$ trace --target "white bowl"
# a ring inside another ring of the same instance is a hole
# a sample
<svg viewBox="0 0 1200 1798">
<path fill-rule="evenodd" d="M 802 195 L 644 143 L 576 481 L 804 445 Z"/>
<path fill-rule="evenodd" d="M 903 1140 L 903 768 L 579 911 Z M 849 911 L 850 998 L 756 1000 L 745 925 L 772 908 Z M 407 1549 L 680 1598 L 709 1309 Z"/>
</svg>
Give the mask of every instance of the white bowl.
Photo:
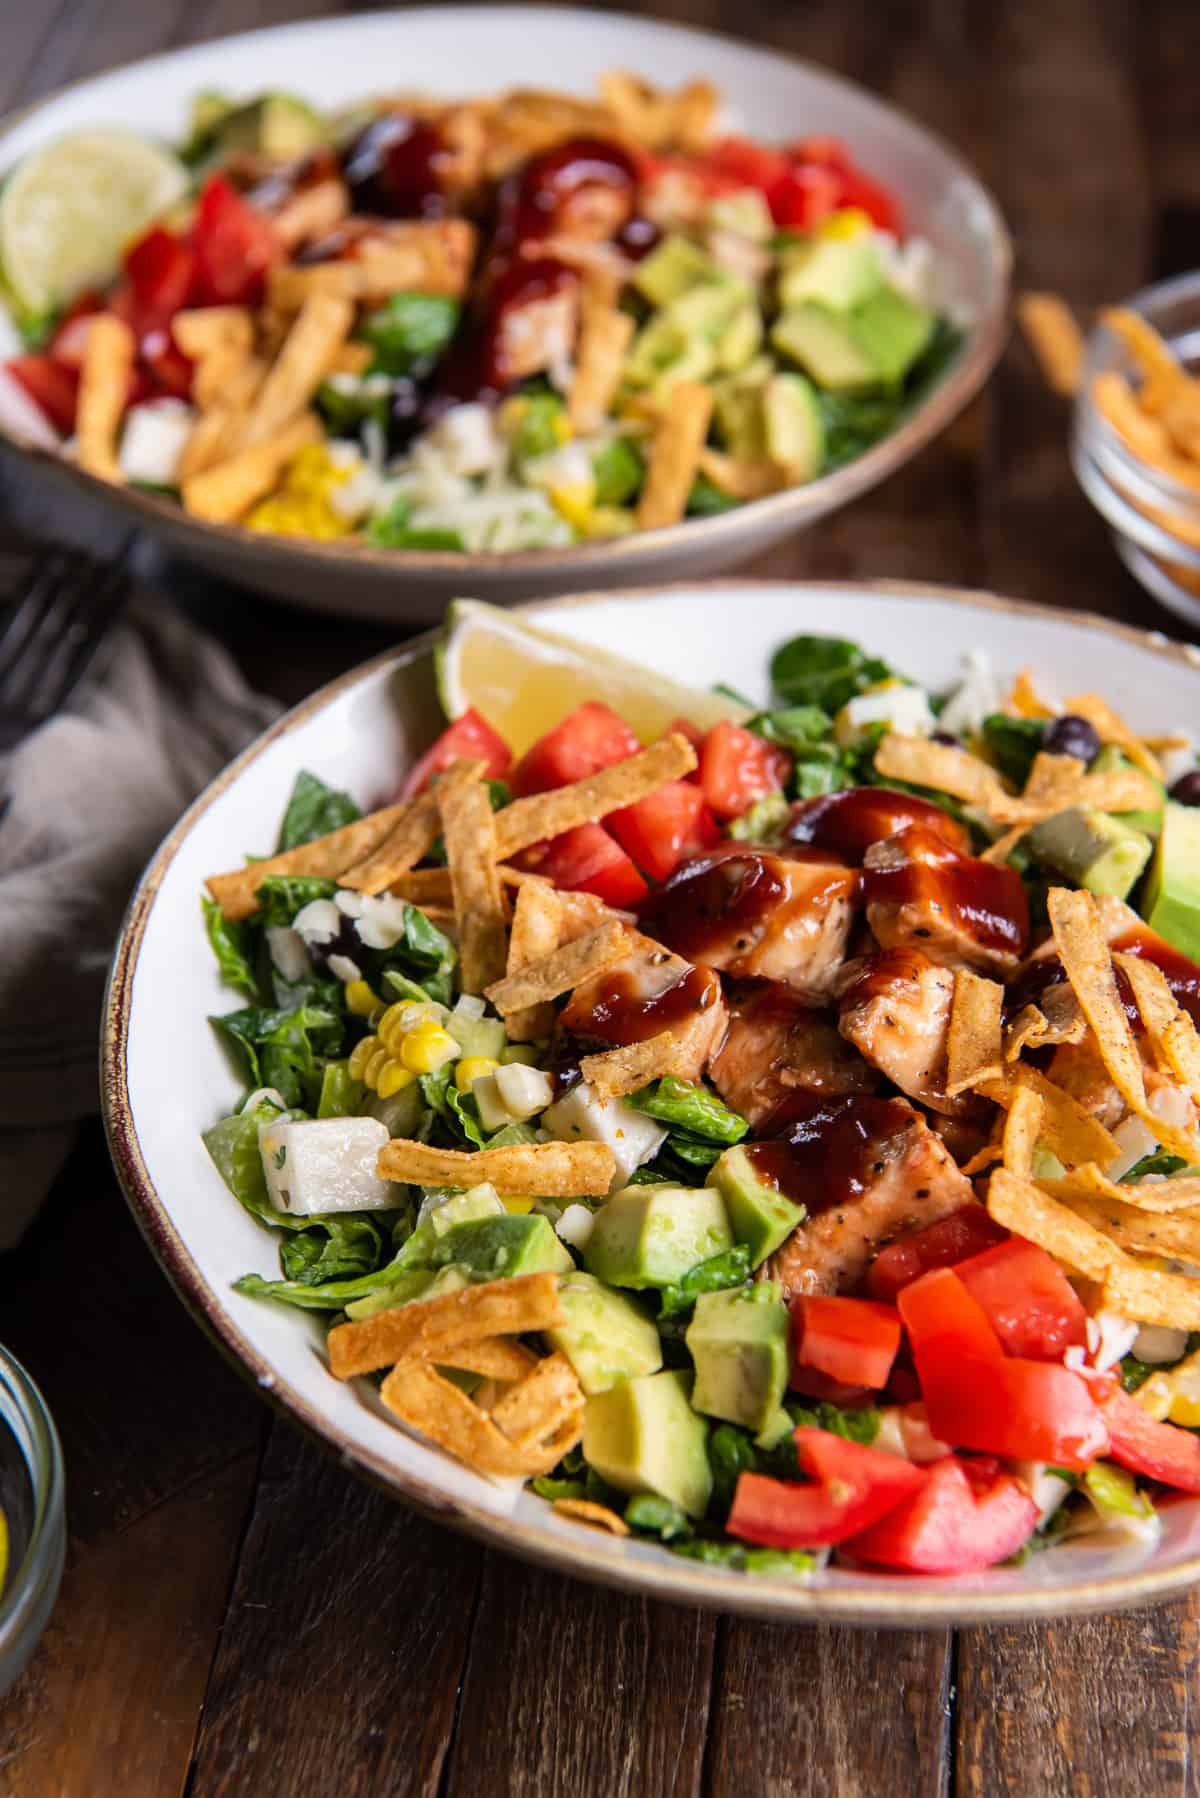
<svg viewBox="0 0 1200 1798">
<path fill-rule="evenodd" d="M 674 1599 L 781 1619 L 824 1619 L 903 1626 L 1041 1616 L 1143 1602 L 1200 1578 L 1200 1500 L 1167 1508 L 1155 1550 L 1065 1544 L 1023 1565 L 960 1578 L 916 1578 L 830 1569 L 804 1584 L 745 1576 L 674 1557 L 666 1549 L 611 1538 L 563 1521 L 535 1496 L 500 1490 L 387 1421 L 368 1384 L 340 1385 L 325 1371 L 322 1326 L 307 1315 L 239 1295 L 231 1284 L 244 1271 L 276 1274 L 275 1243 L 229 1195 L 200 1142 L 200 1132 L 229 1110 L 237 1086 L 206 1017 L 230 1006 L 203 937 L 197 900 L 204 877 L 269 844 L 296 771 L 305 766 L 370 805 L 395 789 L 398 772 L 437 728 L 429 637 L 341 678 L 278 722 L 218 779 L 181 820 L 154 857 L 133 899 L 114 964 L 105 1024 L 102 1086 L 112 1153 L 139 1224 L 184 1300 L 234 1362 L 285 1412 L 359 1471 L 426 1512 L 521 1555 L 590 1578 Z M 953 684 L 966 648 L 984 649 L 1002 674 L 1030 664 L 1050 689 L 1096 688 L 1136 724 L 1158 731 L 1200 709 L 1200 653 L 1101 619 L 1046 611 L 984 595 L 895 583 L 745 584 L 675 588 L 631 596 L 596 595 L 531 609 L 551 613 L 555 628 L 607 649 L 638 652 L 648 664 L 699 686 L 720 680 L 763 700 L 770 651 L 796 632 L 837 630 L 934 688 Z"/>
<path fill-rule="evenodd" d="M 128 528 L 140 527 L 179 555 L 245 585 L 311 607 L 410 624 L 433 620 L 448 597 L 468 590 L 493 601 L 714 573 L 747 558 L 849 501 L 895 471 L 949 423 L 985 381 L 1003 341 L 1010 260 L 1009 240 L 992 198 L 948 147 L 881 101 L 822 70 L 715 35 L 619 14 L 561 8 L 489 6 L 418 9 L 316 21 L 232 37 L 161 55 L 65 89 L 0 127 L 0 175 L 34 147 L 82 126 L 116 122 L 175 139 L 183 134 L 191 96 L 207 87 L 244 95 L 266 86 L 295 90 L 327 106 L 392 88 L 451 95 L 536 87 L 591 94 L 598 74 L 621 65 L 669 88 L 692 76 L 708 76 L 723 90 L 730 124 L 779 142 L 807 133 L 842 135 L 864 167 L 886 179 L 901 197 L 911 229 L 932 242 L 950 294 L 973 320 L 959 360 L 899 429 L 849 465 L 814 482 L 713 517 L 606 542 L 500 555 L 384 551 L 368 545 L 300 542 L 194 520 L 168 502 L 134 490 L 114 488 L 42 454 L 22 450 L 18 463 L 37 508 L 54 495 L 58 530 L 82 494 L 96 499 Z"/>
</svg>

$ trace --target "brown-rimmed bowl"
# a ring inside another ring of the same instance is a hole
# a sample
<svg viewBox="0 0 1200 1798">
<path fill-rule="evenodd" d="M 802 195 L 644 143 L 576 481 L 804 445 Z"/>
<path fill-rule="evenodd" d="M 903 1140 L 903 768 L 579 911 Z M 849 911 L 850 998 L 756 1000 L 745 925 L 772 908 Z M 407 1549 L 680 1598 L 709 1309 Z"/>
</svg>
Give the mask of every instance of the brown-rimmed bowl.
<svg viewBox="0 0 1200 1798">
<path fill-rule="evenodd" d="M 1094 1538 L 1061 1544 L 1021 1565 L 958 1578 L 919 1578 L 830 1568 L 804 1583 L 739 1574 L 676 1558 L 663 1548 L 601 1535 L 559 1518 L 535 1496 L 490 1484 L 388 1421 L 367 1382 L 340 1385 L 325 1371 L 321 1324 L 308 1315 L 237 1294 L 231 1284 L 244 1271 L 275 1274 L 275 1241 L 239 1208 L 208 1159 L 199 1134 L 235 1104 L 239 1089 L 206 1018 L 236 1002 L 220 984 L 202 932 L 198 897 L 204 876 L 270 847 L 293 777 L 303 766 L 370 804 L 394 791 L 399 773 L 438 727 L 431 635 L 340 678 L 276 723 L 197 799 L 156 852 L 131 902 L 113 966 L 102 1038 L 103 1103 L 114 1161 L 137 1220 L 184 1302 L 229 1358 L 275 1405 L 353 1469 L 437 1520 L 563 1572 L 668 1599 L 789 1621 L 835 1620 L 873 1626 L 940 1626 L 968 1620 L 1010 1621 L 1145 1603 L 1200 1579 L 1200 1500 L 1166 1507 L 1158 1545 Z M 702 687 L 720 678 L 753 699 L 764 699 L 769 653 L 794 633 L 838 631 L 936 690 L 954 685 L 966 650 L 984 650 L 1002 677 L 1030 665 L 1047 692 L 1097 688 L 1137 726 L 1158 733 L 1194 716 L 1200 702 L 1200 652 L 1095 617 L 1053 612 L 984 594 L 892 582 L 777 584 L 759 582 L 676 587 L 632 595 L 599 594 L 530 608 L 561 630 L 604 649 L 638 653 L 648 665 Z"/>
<path fill-rule="evenodd" d="M 289 89 L 329 106 L 391 88 L 451 95 L 536 87 L 588 93 L 604 70 L 623 65 L 669 88 L 690 76 L 707 76 L 723 91 L 730 121 L 769 141 L 813 133 L 844 137 L 864 167 L 886 179 L 902 200 L 909 228 L 933 244 L 947 297 L 968 322 L 962 353 L 900 427 L 859 459 L 815 481 L 717 516 L 618 539 L 502 555 L 387 551 L 364 544 L 303 542 L 200 521 L 151 493 L 107 485 L 44 453 L 21 450 L 17 483 L 41 509 L 52 498 L 60 533 L 83 498 L 97 501 L 127 528 L 139 527 L 177 555 L 247 586 L 305 606 L 411 624 L 436 619 L 446 599 L 464 592 L 503 601 L 582 589 L 704 576 L 731 567 L 850 501 L 894 472 L 948 424 L 983 384 L 1003 345 L 1011 253 L 1007 234 L 992 197 L 947 146 L 893 108 L 823 70 L 725 37 L 620 14 L 565 8 L 483 6 L 426 8 L 294 24 L 174 51 L 71 86 L 0 126 L 0 176 L 26 152 L 72 129 L 116 122 L 176 141 L 185 132 L 190 100 L 202 88 L 249 95 L 264 88 Z"/>
</svg>

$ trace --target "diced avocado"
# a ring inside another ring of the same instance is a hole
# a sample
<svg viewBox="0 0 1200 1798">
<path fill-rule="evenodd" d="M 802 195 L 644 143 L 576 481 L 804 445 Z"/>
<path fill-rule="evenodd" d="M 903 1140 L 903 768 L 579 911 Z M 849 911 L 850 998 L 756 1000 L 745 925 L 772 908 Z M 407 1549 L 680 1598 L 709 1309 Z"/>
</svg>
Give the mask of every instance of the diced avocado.
<svg viewBox="0 0 1200 1798">
<path fill-rule="evenodd" d="M 868 235 L 846 240 L 819 239 L 808 245 L 791 249 L 786 253 L 778 287 L 781 310 L 785 310 L 809 300 L 817 301 L 837 311 L 844 311 L 856 306 L 883 285 L 883 274 L 877 249 Z"/>
<path fill-rule="evenodd" d="M 1168 801 L 1164 809 L 1162 828 L 1150 868 L 1142 910 L 1146 923 L 1179 951 L 1194 960 L 1200 959 L 1200 810 Z"/>
<path fill-rule="evenodd" d="M 733 1240 L 723 1195 L 711 1187 L 696 1189 L 666 1185 L 627 1187 L 613 1196 L 599 1210 L 583 1254 L 587 1270 L 608 1284 L 635 1289 L 660 1288 L 678 1282 L 692 1267 L 731 1247 Z"/>
<path fill-rule="evenodd" d="M 1151 855 L 1151 838 L 1114 817 L 1089 806 L 1078 806 L 1056 814 L 1031 828 L 1024 842 L 1035 858 L 1094 894 L 1126 898 L 1141 875 Z"/>
<path fill-rule="evenodd" d="M 686 329 L 668 313 L 653 316 L 642 328 L 634 342 L 624 365 L 624 378 L 631 386 L 648 388 L 682 379 L 703 379 L 715 371 L 716 363 L 716 346 L 706 335 Z"/>
<path fill-rule="evenodd" d="M 717 392 L 715 403 L 715 414 L 718 428 L 729 453 L 738 458 L 757 460 L 766 456 L 766 428 L 764 398 L 767 384 L 730 385 Z"/>
<path fill-rule="evenodd" d="M 763 324 L 761 311 L 756 303 L 749 301 L 739 304 L 722 331 L 717 344 L 717 358 L 719 369 L 729 373 L 736 373 L 748 365 L 756 355 L 763 341 Z"/>
<path fill-rule="evenodd" d="M 575 1264 L 546 1217 L 539 1214 L 505 1215 L 455 1225 L 437 1240 L 428 1260 L 436 1268 L 454 1263 L 491 1279 L 509 1278 L 540 1272 L 571 1272 Z"/>
<path fill-rule="evenodd" d="M 729 1220 L 736 1239 L 750 1249 L 752 1267 L 757 1267 L 782 1244 L 807 1214 L 805 1207 L 788 1199 L 774 1187 L 759 1179 L 744 1145 L 737 1145 L 724 1151 L 710 1170 L 707 1183 L 721 1192 L 726 1204 Z"/>
<path fill-rule="evenodd" d="M 715 199 L 709 203 L 704 220 L 711 230 L 726 231 L 758 243 L 767 243 L 775 233 L 775 225 L 764 195 L 756 189 L 747 188 Z"/>
<path fill-rule="evenodd" d="M 417 1225 L 398 1253 L 397 1260 L 402 1266 L 427 1267 L 433 1265 L 431 1258 L 437 1243 L 457 1226 L 507 1214 L 495 1190 L 490 1184 L 484 1183 L 454 1196 L 427 1213 Z"/>
<path fill-rule="evenodd" d="M 879 378 L 875 364 L 853 335 L 847 318 L 816 302 L 807 301 L 784 312 L 772 328 L 770 338 L 776 349 L 798 364 L 822 387 L 836 391 L 870 387 L 878 384 Z"/>
<path fill-rule="evenodd" d="M 766 445 L 770 458 L 787 470 L 791 482 L 811 480 L 823 466 L 825 454 L 825 433 L 816 392 L 811 383 L 803 374 L 785 372 L 773 376 L 762 391 Z"/>
<path fill-rule="evenodd" d="M 765 1282 L 699 1295 L 684 1341 L 696 1367 L 692 1401 L 695 1410 L 742 1425 L 757 1434 L 774 1418 L 782 1403 L 788 1376 L 788 1313 L 777 1282 Z"/>
<path fill-rule="evenodd" d="M 559 1295 L 566 1322 L 545 1332 L 548 1342 L 567 1357 L 588 1396 L 606 1391 L 620 1379 L 655 1374 L 662 1366 L 661 1342 L 654 1324 L 634 1302 L 583 1271 L 563 1275 L 559 1283 Z"/>
<path fill-rule="evenodd" d="M 472 1018 L 456 1009 L 450 1012 L 445 1021 L 445 1027 L 458 1043 L 464 1057 L 479 1057 L 498 1061 L 507 1045 L 506 1029 L 502 1019 Z"/>
<path fill-rule="evenodd" d="M 217 126 L 222 148 L 255 151 L 273 160 L 286 161 L 305 155 L 327 141 L 327 131 L 318 113 L 304 100 L 286 93 L 270 93 L 231 111 Z"/>
<path fill-rule="evenodd" d="M 768 1451 L 776 1447 L 793 1432 L 795 1426 L 792 1418 L 785 1408 L 781 1405 L 766 1422 L 755 1437 L 756 1446 Z"/>
<path fill-rule="evenodd" d="M 665 307 L 665 315 L 689 333 L 702 332 L 717 344 L 737 314 L 749 306 L 758 314 L 751 290 L 740 280 L 725 273 L 717 279 L 692 288 Z M 744 360 L 749 360 L 757 348 L 757 343 Z"/>
<path fill-rule="evenodd" d="M 585 1459 L 608 1484 L 628 1493 L 650 1492 L 677 1504 L 691 1517 L 703 1516 L 711 1494 L 712 1476 L 707 1453 L 708 1427 L 688 1402 L 688 1375 L 674 1370 L 619 1381 L 606 1391 L 586 1399 L 582 1446 Z"/>
<path fill-rule="evenodd" d="M 683 236 L 672 234 L 663 239 L 637 266 L 633 276 L 633 286 L 654 307 L 664 307 L 696 285 L 719 278 L 722 272 L 719 264 L 701 248 Z"/>
<path fill-rule="evenodd" d="M 936 323 L 935 315 L 890 286 L 884 285 L 854 307 L 849 316 L 855 340 L 861 352 L 873 366 L 879 379 L 888 384 L 899 384 L 928 345 Z"/>
<path fill-rule="evenodd" d="M 1113 814 L 1122 822 L 1152 837 L 1157 837 L 1162 825 L 1162 807 L 1166 799 L 1166 789 L 1160 783 L 1155 782 L 1162 796 L 1161 803 L 1155 809 L 1138 810 Z M 1134 770 L 1134 765 L 1117 746 L 1109 744 L 1103 747 L 1092 763 L 1089 772 L 1099 773 Z"/>
</svg>

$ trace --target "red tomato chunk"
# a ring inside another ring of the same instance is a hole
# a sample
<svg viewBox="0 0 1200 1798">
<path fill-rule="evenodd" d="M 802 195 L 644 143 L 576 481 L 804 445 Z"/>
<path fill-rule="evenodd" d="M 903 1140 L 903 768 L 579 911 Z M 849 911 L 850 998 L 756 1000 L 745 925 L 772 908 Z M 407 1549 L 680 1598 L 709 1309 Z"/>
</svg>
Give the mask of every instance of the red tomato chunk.
<svg viewBox="0 0 1200 1798">
<path fill-rule="evenodd" d="M 1035 1529 L 1038 1513 L 1036 1503 L 1013 1477 L 1001 1472 L 992 1458 L 971 1462 L 950 1456 L 923 1469 L 919 1490 L 874 1525 L 845 1544 L 848 1553 L 865 1562 L 909 1572 L 950 1574 L 982 1570 L 1006 1559 L 1021 1547 Z"/>
<path fill-rule="evenodd" d="M 1187 1493 L 1200 1494 L 1200 1439 L 1180 1427 L 1153 1419 L 1136 1401 L 1114 1384 L 1105 1396 L 1098 1395 L 1099 1407 L 1110 1434 L 1109 1454 L 1113 1460 L 1132 1471 Z"/>
<path fill-rule="evenodd" d="M 269 218 L 247 202 L 227 180 L 216 174 L 208 179 L 200 193 L 193 233 L 197 283 L 197 301 L 202 304 L 255 305 L 263 298 L 268 270 L 283 254 L 283 247 Z"/>
<path fill-rule="evenodd" d="M 667 783 L 639 801 L 610 815 L 606 821 L 609 830 L 644 874 L 658 881 L 665 881 L 683 861 L 719 842 L 721 834 L 705 803 L 703 791 L 693 783 L 684 780 Z"/>
<path fill-rule="evenodd" d="M 1087 1346 L 1086 1314 L 1080 1299 L 1056 1261 L 1043 1248 L 1019 1238 L 1012 1238 L 958 1263 L 954 1272 L 984 1311 L 1008 1355 L 1059 1362 L 1068 1346 Z"/>
<path fill-rule="evenodd" d="M 585 823 L 546 843 L 534 846 L 521 857 L 522 865 L 564 889 L 592 893 L 612 906 L 623 909 L 633 908 L 646 898 L 650 889 L 628 856 L 599 823 Z"/>
<path fill-rule="evenodd" d="M 867 1528 L 918 1491 L 924 1477 L 921 1471 L 902 1458 L 845 1439 L 830 1432 L 801 1426 L 794 1433 L 798 1461 L 812 1483 L 784 1481 L 751 1473 L 741 1473 L 727 1525 L 729 1533 L 768 1547 L 801 1548 L 837 1543 Z"/>
<path fill-rule="evenodd" d="M 792 1302 L 791 1313 L 795 1336 L 795 1361 L 799 1367 L 814 1369 L 835 1380 L 879 1391 L 886 1385 L 900 1344 L 901 1326 L 899 1314 L 894 1308 L 864 1299 L 801 1295 Z"/>
<path fill-rule="evenodd" d="M 787 753 L 749 730 L 727 721 L 721 721 L 712 727 L 702 741 L 699 752 L 699 782 L 708 805 L 718 819 L 727 820 L 740 816 L 765 795 L 782 787 L 790 773 L 791 759 Z"/>
<path fill-rule="evenodd" d="M 639 740 L 624 720 L 601 702 L 586 702 L 538 740 L 519 761 L 511 777 L 514 795 L 523 796 L 571 784 L 635 754 L 640 748 Z"/>
<path fill-rule="evenodd" d="M 1007 1238 L 1009 1233 L 993 1220 L 981 1204 L 972 1203 L 926 1227 L 906 1234 L 880 1251 L 867 1273 L 866 1288 L 871 1297 L 884 1302 L 894 1301 L 901 1290 L 925 1273 L 939 1267 L 952 1266 Z"/>
<path fill-rule="evenodd" d="M 485 764 L 485 777 L 493 779 L 502 778 L 508 771 L 512 758 L 506 742 L 473 707 L 452 723 L 410 770 L 400 790 L 400 799 L 407 799 L 422 791 L 433 775 L 443 772 L 459 759 L 482 760 Z"/>
</svg>

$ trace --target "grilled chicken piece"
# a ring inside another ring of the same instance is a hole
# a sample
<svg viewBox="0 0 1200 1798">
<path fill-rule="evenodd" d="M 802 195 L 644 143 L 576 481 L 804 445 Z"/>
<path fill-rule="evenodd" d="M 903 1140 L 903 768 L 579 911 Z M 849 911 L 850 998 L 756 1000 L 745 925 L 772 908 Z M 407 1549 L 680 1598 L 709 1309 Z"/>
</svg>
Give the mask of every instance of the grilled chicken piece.
<svg viewBox="0 0 1200 1798">
<path fill-rule="evenodd" d="M 863 866 L 863 891 L 869 924 L 882 948 L 912 945 L 945 968 L 970 968 L 1003 977 L 1015 969 L 1028 948 L 1030 930 L 1027 899 L 1020 878 L 1011 868 L 958 854 L 937 834 L 915 825 L 866 849 Z"/>
<path fill-rule="evenodd" d="M 349 191 L 339 175 L 331 174 L 317 181 L 297 186 L 272 213 L 272 220 L 277 234 L 290 253 L 303 244 L 323 237 L 335 230 L 351 209 Z"/>
<path fill-rule="evenodd" d="M 736 846 L 714 850 L 685 862 L 642 914 L 653 934 L 691 960 L 739 978 L 761 978 L 781 982 L 810 1003 L 819 1004 L 831 998 L 845 955 L 859 886 L 859 874 L 819 852 L 799 850 L 792 856 Z"/>
<path fill-rule="evenodd" d="M 589 1045 L 614 1046 L 640 1042 L 667 1030 L 675 1037 L 677 1046 L 669 1071 L 681 1079 L 698 1081 L 714 1047 L 724 1035 L 727 1015 L 718 974 L 693 965 L 646 936 L 635 935 L 632 952 L 577 987 L 558 1019 L 562 1028 Z"/>
<path fill-rule="evenodd" d="M 836 858 L 860 866 L 867 848 L 917 824 L 940 838 L 952 849 L 964 855 L 970 852 L 970 837 L 965 827 L 941 808 L 919 796 L 881 787 L 850 788 L 795 803 L 782 832 L 786 842 L 808 844 L 828 851 Z"/>
<path fill-rule="evenodd" d="M 726 1036 L 709 1064 L 710 1077 L 725 1101 L 758 1131 L 781 1130 L 794 1116 L 793 1098 L 810 1093 L 841 1094 L 872 1091 L 876 1083 L 871 1070 L 839 1036 L 826 1015 L 809 1007 L 785 986 L 770 982 L 753 989 L 730 1003 Z"/>
<path fill-rule="evenodd" d="M 915 949 L 893 948 L 846 966 L 837 1026 L 845 1040 L 907 1095 L 947 1115 L 960 1115 L 974 1107 L 970 1094 L 948 1099 L 942 1090 L 945 1078 L 947 1037 L 955 983 L 954 973 Z"/>
<path fill-rule="evenodd" d="M 830 1294 L 856 1290 L 876 1253 L 898 1235 L 925 1226 L 975 1200 L 972 1187 L 921 1115 L 906 1100 L 852 1096 L 826 1100 L 810 1098 L 808 1112 L 775 1141 L 753 1144 L 747 1151 L 759 1175 L 807 1207 L 809 1216 L 768 1262 L 768 1276 L 781 1282 L 786 1297 L 802 1294 Z"/>
</svg>

